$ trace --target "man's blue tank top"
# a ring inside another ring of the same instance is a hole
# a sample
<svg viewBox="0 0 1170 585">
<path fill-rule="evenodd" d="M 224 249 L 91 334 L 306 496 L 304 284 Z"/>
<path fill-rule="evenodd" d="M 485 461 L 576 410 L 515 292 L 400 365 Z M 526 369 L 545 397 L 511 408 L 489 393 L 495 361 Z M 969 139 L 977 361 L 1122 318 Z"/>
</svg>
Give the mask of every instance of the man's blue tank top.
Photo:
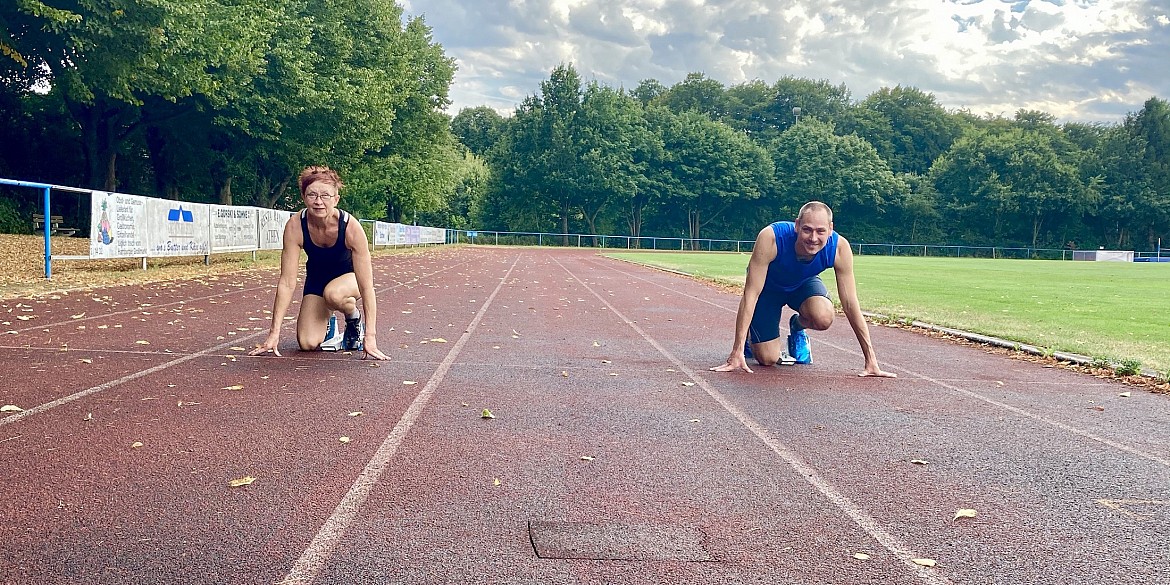
<svg viewBox="0 0 1170 585">
<path fill-rule="evenodd" d="M 777 257 L 769 264 L 763 291 L 787 293 L 795 290 L 806 281 L 816 276 L 826 269 L 833 267 L 838 243 L 838 233 L 832 231 L 824 247 L 808 262 L 803 262 L 797 259 L 795 249 L 797 234 L 794 222 L 788 221 L 782 221 L 771 224 L 775 237 L 777 248 Z"/>
</svg>

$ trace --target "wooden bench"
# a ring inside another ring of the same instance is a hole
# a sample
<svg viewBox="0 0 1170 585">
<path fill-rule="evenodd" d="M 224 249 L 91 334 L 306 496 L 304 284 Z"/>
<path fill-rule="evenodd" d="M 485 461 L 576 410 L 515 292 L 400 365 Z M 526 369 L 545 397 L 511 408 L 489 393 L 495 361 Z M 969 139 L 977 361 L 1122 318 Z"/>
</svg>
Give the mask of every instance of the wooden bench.
<svg viewBox="0 0 1170 585">
<path fill-rule="evenodd" d="M 51 215 L 49 221 L 50 235 L 73 236 L 79 229 L 73 228 L 62 227 L 63 220 L 63 216 Z M 38 233 L 42 232 L 45 222 L 44 214 L 33 214 L 33 228 Z"/>
</svg>

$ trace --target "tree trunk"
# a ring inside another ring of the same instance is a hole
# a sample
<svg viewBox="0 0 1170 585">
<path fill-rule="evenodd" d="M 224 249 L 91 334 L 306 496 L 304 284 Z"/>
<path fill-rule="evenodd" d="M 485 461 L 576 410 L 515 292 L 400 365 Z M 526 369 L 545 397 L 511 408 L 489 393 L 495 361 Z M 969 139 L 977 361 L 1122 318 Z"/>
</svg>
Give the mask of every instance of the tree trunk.
<svg viewBox="0 0 1170 585">
<path fill-rule="evenodd" d="M 218 198 L 219 205 L 233 205 L 233 199 L 231 191 L 232 176 L 225 176 L 219 189 Z"/>
</svg>

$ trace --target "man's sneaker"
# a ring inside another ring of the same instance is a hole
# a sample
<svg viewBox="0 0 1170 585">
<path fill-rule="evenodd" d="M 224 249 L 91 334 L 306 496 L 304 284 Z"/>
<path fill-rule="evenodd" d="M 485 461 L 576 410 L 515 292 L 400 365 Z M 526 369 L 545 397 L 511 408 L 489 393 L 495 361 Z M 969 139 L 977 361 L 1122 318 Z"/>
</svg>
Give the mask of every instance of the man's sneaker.
<svg viewBox="0 0 1170 585">
<path fill-rule="evenodd" d="M 328 322 L 327 329 L 324 339 L 319 348 L 323 351 L 337 351 L 341 349 L 343 345 L 343 334 L 337 324 L 337 320 L 335 315 L 331 315 Z"/>
<path fill-rule="evenodd" d="M 804 329 L 799 329 L 799 314 L 794 314 L 790 320 L 790 332 L 787 338 L 788 355 L 798 364 L 812 364 L 809 339 L 807 333 Z"/>
<path fill-rule="evenodd" d="M 352 319 L 346 318 L 343 347 L 347 351 L 359 351 L 363 349 L 364 331 L 364 325 L 360 316 Z"/>
</svg>

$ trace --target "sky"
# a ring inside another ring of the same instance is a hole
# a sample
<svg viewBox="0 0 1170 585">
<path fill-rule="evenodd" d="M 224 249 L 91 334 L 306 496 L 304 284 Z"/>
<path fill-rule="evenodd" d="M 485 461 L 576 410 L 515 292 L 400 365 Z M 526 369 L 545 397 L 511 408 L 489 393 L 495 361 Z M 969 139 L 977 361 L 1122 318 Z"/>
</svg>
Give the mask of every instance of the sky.
<svg viewBox="0 0 1170 585">
<path fill-rule="evenodd" d="M 585 81 L 632 90 L 644 79 L 655 79 L 668 88 L 695 71 L 729 86 L 756 80 L 770 84 L 787 75 L 845 85 L 856 102 L 884 87 L 911 86 L 931 94 L 943 108 L 1011 117 L 1021 108 L 1052 113 L 1059 121 L 1118 123 L 1152 97 L 1170 100 L 1170 0 L 434 0 L 398 0 L 408 17 L 421 17 L 457 68 L 449 95 L 451 116 L 468 107 L 487 106 L 507 115 L 528 96 L 536 94 L 555 66 L 571 63 Z"/>
</svg>

